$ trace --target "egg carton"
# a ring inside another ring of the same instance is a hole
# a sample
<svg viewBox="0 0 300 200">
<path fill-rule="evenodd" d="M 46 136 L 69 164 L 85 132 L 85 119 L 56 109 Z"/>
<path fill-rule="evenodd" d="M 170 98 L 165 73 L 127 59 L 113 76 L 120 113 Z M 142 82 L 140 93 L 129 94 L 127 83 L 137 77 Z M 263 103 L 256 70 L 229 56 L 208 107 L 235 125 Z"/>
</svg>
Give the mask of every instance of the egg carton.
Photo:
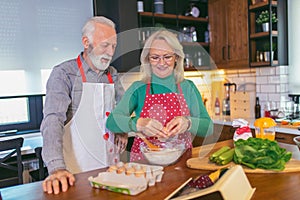
<svg viewBox="0 0 300 200">
<path fill-rule="evenodd" d="M 119 163 L 115 166 L 110 166 L 107 171 L 108 172 L 103 172 L 99 173 L 97 177 L 92 177 L 92 176 L 88 178 L 92 187 L 104 189 L 115 192 L 131 195 L 135 195 L 147 189 L 148 186 L 154 186 L 157 182 L 161 182 L 163 174 L 164 174 L 162 166 L 147 165 L 143 164 L 135 163 L 125 163 L 127 164 Z M 130 169 L 135 169 L 133 170 Z"/>
</svg>

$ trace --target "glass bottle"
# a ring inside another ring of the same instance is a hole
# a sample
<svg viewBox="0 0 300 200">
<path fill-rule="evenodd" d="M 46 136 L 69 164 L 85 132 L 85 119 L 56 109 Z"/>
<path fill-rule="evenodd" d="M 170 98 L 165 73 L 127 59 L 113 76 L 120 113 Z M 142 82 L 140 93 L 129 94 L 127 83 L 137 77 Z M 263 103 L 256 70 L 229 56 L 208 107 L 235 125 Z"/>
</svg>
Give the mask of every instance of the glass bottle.
<svg viewBox="0 0 300 200">
<path fill-rule="evenodd" d="M 218 97 L 217 95 L 215 102 L 215 115 L 220 115 L 220 102 Z"/>
<path fill-rule="evenodd" d="M 259 101 L 259 97 L 256 97 L 255 112 L 255 118 L 257 119 L 261 117 L 261 107 Z"/>
</svg>

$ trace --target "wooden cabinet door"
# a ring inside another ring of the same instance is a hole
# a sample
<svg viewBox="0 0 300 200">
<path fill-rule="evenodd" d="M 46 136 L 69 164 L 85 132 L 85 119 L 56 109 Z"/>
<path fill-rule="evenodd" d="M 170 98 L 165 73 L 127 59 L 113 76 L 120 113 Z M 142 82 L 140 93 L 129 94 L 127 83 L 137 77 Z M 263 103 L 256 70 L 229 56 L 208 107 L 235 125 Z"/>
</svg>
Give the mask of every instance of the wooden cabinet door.
<svg viewBox="0 0 300 200">
<path fill-rule="evenodd" d="M 210 0 L 208 3 L 208 10 L 210 29 L 210 55 L 212 60 L 216 65 L 218 67 L 225 64 L 227 60 L 226 59 L 226 53 L 227 55 L 226 48 L 227 39 L 226 20 L 226 11 L 224 7 L 224 1 L 222 0 Z"/>
<path fill-rule="evenodd" d="M 248 67 L 248 40 L 248 4 L 247 0 L 210 0 L 208 5 L 209 15 L 210 30 L 211 38 L 210 49 L 211 57 L 216 64 L 218 68 L 243 68 Z"/>
<path fill-rule="evenodd" d="M 249 62 L 248 33 L 248 4 L 247 0 L 227 0 L 228 3 L 226 4 L 227 8 L 227 29 L 228 53 L 227 57 L 228 61 L 228 68 L 234 67 L 243 68 L 249 66 Z"/>
</svg>

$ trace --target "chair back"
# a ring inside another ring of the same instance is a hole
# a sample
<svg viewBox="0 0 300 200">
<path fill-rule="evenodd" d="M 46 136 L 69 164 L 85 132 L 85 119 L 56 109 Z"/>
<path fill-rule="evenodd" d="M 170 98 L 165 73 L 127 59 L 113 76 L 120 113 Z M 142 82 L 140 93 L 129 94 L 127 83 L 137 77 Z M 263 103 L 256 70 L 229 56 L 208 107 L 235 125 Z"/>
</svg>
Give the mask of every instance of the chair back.
<svg viewBox="0 0 300 200">
<path fill-rule="evenodd" d="M 48 172 L 47 167 L 44 166 L 44 163 L 42 157 L 42 147 L 37 147 L 33 150 L 35 150 L 36 158 L 38 159 L 39 167 L 38 169 L 30 171 L 29 173 L 31 176 L 33 182 L 35 181 L 39 181 L 43 180 L 48 176 Z"/>
<path fill-rule="evenodd" d="M 22 137 L 18 138 L 0 141 L 0 188 L 17 184 L 22 184 L 23 182 L 23 167 L 21 153 L 21 148 L 23 144 L 24 140 Z"/>
<path fill-rule="evenodd" d="M 36 157 L 38 158 L 39 162 L 39 180 L 44 180 L 47 175 L 48 177 L 48 172 L 46 167 L 44 167 L 44 163 L 42 157 L 42 147 L 36 147 L 35 149 Z"/>
</svg>

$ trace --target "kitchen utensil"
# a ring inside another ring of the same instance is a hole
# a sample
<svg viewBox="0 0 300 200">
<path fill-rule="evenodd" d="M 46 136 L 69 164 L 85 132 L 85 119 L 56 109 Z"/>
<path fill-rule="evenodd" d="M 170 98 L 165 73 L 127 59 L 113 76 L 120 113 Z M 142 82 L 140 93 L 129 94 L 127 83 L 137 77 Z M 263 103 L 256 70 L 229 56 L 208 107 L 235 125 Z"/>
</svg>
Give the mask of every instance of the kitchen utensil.
<svg viewBox="0 0 300 200">
<path fill-rule="evenodd" d="M 209 157 L 200 158 L 196 157 L 198 158 L 192 158 L 188 159 L 186 163 L 187 167 L 194 169 L 209 170 L 217 170 L 222 168 L 231 167 L 236 165 L 238 165 L 233 162 L 230 162 L 229 164 L 222 166 L 224 165 L 218 165 L 209 161 Z M 247 173 L 281 173 L 296 172 L 300 172 L 300 160 L 297 160 L 292 158 L 292 159 L 285 164 L 285 169 L 282 171 L 278 171 L 261 169 L 257 168 L 258 169 L 252 169 L 245 166 L 242 166 L 246 174 Z"/>
<path fill-rule="evenodd" d="M 159 151 L 156 150 L 158 149 L 153 150 L 149 148 L 144 144 L 141 144 L 140 148 L 143 155 L 148 161 L 151 164 L 166 166 L 175 163 L 181 156 L 184 153 L 185 149 L 185 144 L 183 140 L 170 140 L 172 141 L 162 142 L 157 142 L 159 143 L 154 145 L 160 146 Z"/>
<path fill-rule="evenodd" d="M 254 119 L 255 115 L 254 114 L 253 107 L 254 109 L 255 105 L 256 92 L 252 91 L 237 91 L 235 92 L 231 92 L 230 95 L 230 118 L 233 120 L 238 118 L 247 119 Z"/>
<path fill-rule="evenodd" d="M 180 188 L 184 188 L 184 184 L 182 185 L 167 197 L 166 200 L 172 199 L 176 200 L 195 199 L 228 199 L 235 200 L 237 199 L 250 200 L 256 189 L 252 187 L 250 183 L 241 166 L 234 166 L 226 171 L 215 184 L 209 187 L 204 189 L 192 190 L 183 194 L 179 194 L 176 192 L 180 192 Z M 184 183 L 187 184 L 187 181 Z M 213 194 L 218 194 L 216 195 Z"/>
<path fill-rule="evenodd" d="M 193 150 L 192 154 L 192 158 L 188 159 L 186 163 L 187 167 L 194 169 L 209 170 L 217 170 L 221 168 L 224 168 L 237 165 L 233 161 L 228 164 L 223 166 L 224 165 L 217 165 L 209 160 L 209 157 L 212 152 L 214 152 L 223 146 L 228 146 L 232 148 L 233 146 L 233 140 L 226 140 L 228 141 L 217 142 L 216 144 L 212 144 L 204 145 L 198 148 L 194 149 Z M 292 151 L 294 155 L 296 156 L 291 159 L 285 164 L 285 169 L 282 171 L 278 171 L 259 169 L 251 169 L 245 166 L 243 166 L 245 173 L 279 173 L 296 172 L 300 172 L 300 160 L 294 159 L 299 156 L 299 151 L 297 151 L 297 154 Z M 285 144 L 279 144 L 281 145 L 279 146 L 283 145 Z"/>
<path fill-rule="evenodd" d="M 230 115 L 230 93 L 231 91 L 235 92 L 237 88 L 237 85 L 235 83 L 231 83 L 227 82 L 229 83 L 224 83 L 225 89 L 225 98 L 223 100 L 222 111 L 223 109 L 223 115 Z M 233 89 L 232 91 L 232 86 L 234 86 Z"/>
<path fill-rule="evenodd" d="M 300 118 L 300 94 L 290 94 L 288 95 L 294 103 L 292 118 L 293 119 L 295 119 Z"/>
<path fill-rule="evenodd" d="M 300 148 L 300 136 L 297 136 L 293 138 L 293 140 L 298 147 Z M 298 129 L 300 130 L 299 127 Z"/>
</svg>

